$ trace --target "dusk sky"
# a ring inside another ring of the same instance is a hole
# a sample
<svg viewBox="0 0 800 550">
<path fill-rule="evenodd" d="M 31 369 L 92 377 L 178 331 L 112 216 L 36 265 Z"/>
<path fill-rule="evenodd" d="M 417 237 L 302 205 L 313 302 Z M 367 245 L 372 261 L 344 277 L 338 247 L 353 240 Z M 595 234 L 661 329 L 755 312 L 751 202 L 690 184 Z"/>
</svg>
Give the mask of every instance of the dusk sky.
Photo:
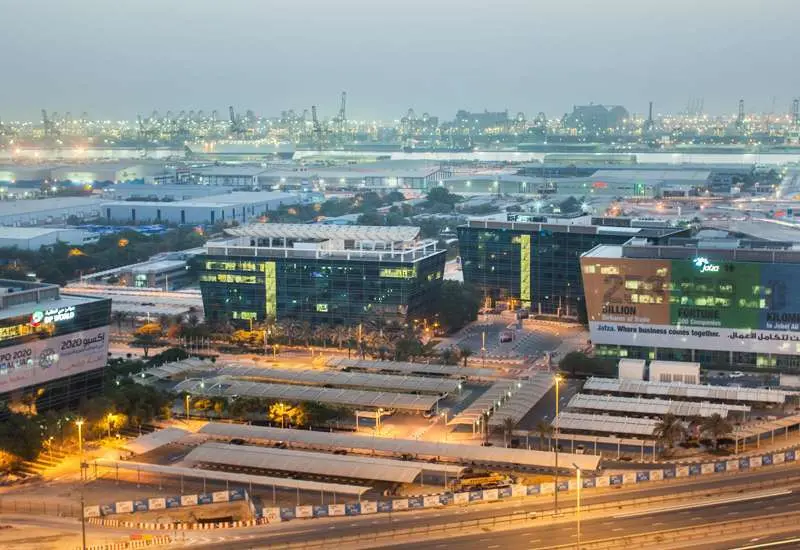
<svg viewBox="0 0 800 550">
<path fill-rule="evenodd" d="M 412 106 L 418 115 L 427 112 L 450 120 L 458 109 L 523 111 L 530 118 L 540 111 L 556 117 L 582 103 L 622 104 L 635 113 L 644 113 L 651 99 L 659 112 L 684 110 L 689 97 L 703 97 L 707 113 L 733 113 L 740 97 L 752 111 L 785 113 L 800 90 L 800 73 L 795 66 L 800 49 L 796 0 L 557 0 L 408 0 L 398 1 L 323 0 L 118 0 L 0 0 L 0 76 L 0 119 L 38 119 L 40 109 L 111 118 L 135 118 L 137 113 L 217 109 L 223 112 L 229 104 L 269 117 L 292 107 L 299 112 L 317 103 L 323 118 L 335 114 L 341 90 L 349 92 L 348 118 L 398 119 Z"/>
</svg>

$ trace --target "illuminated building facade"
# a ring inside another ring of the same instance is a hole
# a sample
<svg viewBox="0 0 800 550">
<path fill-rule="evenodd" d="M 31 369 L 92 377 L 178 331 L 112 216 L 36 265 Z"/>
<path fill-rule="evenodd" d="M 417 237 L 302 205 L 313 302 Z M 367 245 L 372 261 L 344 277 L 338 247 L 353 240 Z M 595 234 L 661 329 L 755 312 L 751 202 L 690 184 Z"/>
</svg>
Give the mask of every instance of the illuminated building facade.
<svg viewBox="0 0 800 550">
<path fill-rule="evenodd" d="M 443 275 L 446 251 L 437 248 L 436 240 L 418 240 L 419 228 L 406 227 L 333 226 L 278 224 L 255 224 L 226 230 L 231 239 L 207 243 L 206 254 L 196 258 L 206 318 L 212 321 L 229 321 L 236 326 L 247 326 L 251 322 L 262 322 L 270 319 L 307 321 L 313 324 L 339 324 L 354 325 L 377 317 L 401 323 L 423 315 L 435 296 Z"/>
<path fill-rule="evenodd" d="M 708 367 L 736 365 L 777 369 L 788 372 L 800 370 L 800 293 L 792 291 L 800 275 L 800 252 L 794 244 L 768 241 L 674 239 L 668 245 L 652 246 L 636 238 L 620 246 L 598 246 L 582 256 L 581 265 L 592 340 L 598 355 L 644 359 L 695 361 Z"/>
<path fill-rule="evenodd" d="M 507 302 L 515 307 L 529 308 L 532 314 L 585 320 L 586 314 L 579 261 L 581 254 L 600 244 L 622 244 L 634 236 L 641 236 L 652 242 L 663 242 L 667 237 L 683 234 L 683 230 L 669 228 L 631 227 L 631 220 L 616 218 L 591 218 L 587 216 L 561 217 L 509 215 L 509 221 L 473 220 L 457 228 L 464 280 L 480 289 L 488 303 Z"/>
<path fill-rule="evenodd" d="M 7 280 L 0 280 L 0 400 L 11 402 L 18 401 L 24 395 L 33 395 L 38 410 L 75 406 L 81 398 L 97 393 L 102 390 L 103 370 L 107 361 L 111 300 L 61 294 L 57 285 Z"/>
</svg>

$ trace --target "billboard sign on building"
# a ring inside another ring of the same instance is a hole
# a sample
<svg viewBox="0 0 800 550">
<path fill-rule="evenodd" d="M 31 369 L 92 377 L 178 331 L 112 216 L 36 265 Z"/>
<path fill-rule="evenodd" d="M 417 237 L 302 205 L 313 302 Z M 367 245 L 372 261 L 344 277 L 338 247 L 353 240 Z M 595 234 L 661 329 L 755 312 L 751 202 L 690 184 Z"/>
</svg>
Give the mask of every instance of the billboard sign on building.
<svg viewBox="0 0 800 550">
<path fill-rule="evenodd" d="M 599 258 L 585 255 L 581 261 L 588 317 L 593 342 L 599 344 L 650 347 L 664 347 L 773 354 L 800 354 L 800 294 L 787 291 L 800 273 L 800 265 L 715 261 L 702 257 L 684 260 L 628 258 Z"/>
<path fill-rule="evenodd" d="M 0 348 L 0 393 L 6 392 L 29 386 L 104 367 L 107 361 L 109 326 L 102 327 L 34 341 L 19 345 Z"/>
</svg>

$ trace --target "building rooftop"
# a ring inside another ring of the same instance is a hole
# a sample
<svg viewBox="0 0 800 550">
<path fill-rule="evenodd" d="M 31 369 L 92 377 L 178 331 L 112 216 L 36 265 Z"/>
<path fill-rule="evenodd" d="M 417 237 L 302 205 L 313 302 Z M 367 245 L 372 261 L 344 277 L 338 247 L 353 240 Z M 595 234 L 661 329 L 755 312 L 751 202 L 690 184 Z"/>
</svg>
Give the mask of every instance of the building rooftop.
<svg viewBox="0 0 800 550">
<path fill-rule="evenodd" d="M 56 233 L 64 231 L 79 231 L 80 229 L 69 227 L 20 227 L 0 226 L 0 239 L 32 239 L 48 235 L 52 233 Z"/>
<path fill-rule="evenodd" d="M 418 237 L 420 231 L 420 227 L 400 226 L 391 227 L 377 226 L 351 226 L 259 223 L 233 228 L 225 229 L 226 233 L 233 236 L 302 240 L 328 240 L 332 239 L 345 240 L 374 241 L 412 241 Z"/>
<path fill-rule="evenodd" d="M 254 192 L 242 191 L 228 193 L 204 197 L 196 197 L 183 200 L 168 202 L 142 201 L 117 201 L 103 202 L 102 206 L 155 207 L 166 209 L 191 207 L 196 208 L 218 208 L 245 205 L 265 201 L 284 200 L 297 202 L 298 198 L 295 194 L 267 191 Z"/>
<path fill-rule="evenodd" d="M 598 225 L 592 224 L 590 215 L 577 218 L 561 218 L 549 215 L 546 222 L 522 222 L 495 220 L 469 220 L 463 227 L 483 229 L 509 230 L 527 232 L 536 232 L 547 231 L 565 233 L 601 234 L 637 236 L 644 237 L 663 237 L 684 231 L 680 228 L 666 227 L 624 227 L 608 225 Z"/>
<path fill-rule="evenodd" d="M 72 208 L 84 207 L 89 208 L 94 207 L 99 208 L 105 202 L 101 199 L 92 197 L 60 197 L 56 198 L 34 199 L 23 200 L 0 201 L 0 216 L 32 214 L 37 212 L 66 210 Z"/>
</svg>

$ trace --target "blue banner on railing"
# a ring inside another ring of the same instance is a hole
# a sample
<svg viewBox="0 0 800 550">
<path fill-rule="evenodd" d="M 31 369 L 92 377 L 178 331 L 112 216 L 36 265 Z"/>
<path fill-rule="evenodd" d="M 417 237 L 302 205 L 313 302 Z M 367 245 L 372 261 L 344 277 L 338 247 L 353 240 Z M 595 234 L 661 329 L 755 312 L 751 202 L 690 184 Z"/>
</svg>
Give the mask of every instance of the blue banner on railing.
<svg viewBox="0 0 800 550">
<path fill-rule="evenodd" d="M 615 474 L 610 476 L 609 477 L 609 485 L 615 486 L 618 485 L 622 485 L 623 483 L 624 476 L 621 474 Z"/>
<path fill-rule="evenodd" d="M 210 493 L 203 493 L 198 495 L 198 504 L 209 504 L 213 503 L 213 495 Z"/>
<path fill-rule="evenodd" d="M 418 509 L 424 507 L 424 497 L 420 496 L 413 497 L 408 497 L 408 505 L 409 509 Z"/>
<path fill-rule="evenodd" d="M 596 485 L 596 480 L 593 476 L 588 478 L 583 478 L 582 480 L 582 484 L 583 488 L 594 488 Z"/>
<path fill-rule="evenodd" d="M 702 465 L 700 464 L 690 464 L 688 468 L 688 470 L 689 476 L 693 476 L 700 475 L 702 472 Z"/>
<path fill-rule="evenodd" d="M 329 517 L 328 505 L 313 505 L 313 516 L 316 518 Z"/>
<path fill-rule="evenodd" d="M 558 486 L 558 490 L 559 492 L 564 491 L 568 491 L 569 489 L 569 480 L 562 480 L 564 481 L 559 481 Z"/>
<path fill-rule="evenodd" d="M 359 515 L 361 511 L 360 503 L 345 503 L 345 514 L 348 516 L 352 516 Z"/>
<path fill-rule="evenodd" d="M 474 490 L 469 492 L 469 502 L 475 502 L 482 501 L 483 497 L 483 491 L 481 490 Z"/>
<path fill-rule="evenodd" d="M 530 485 L 526 486 L 526 495 L 528 496 L 532 496 L 540 494 L 541 490 L 541 488 L 539 484 L 534 484 L 536 485 Z"/>
<path fill-rule="evenodd" d="M 646 482 L 650 480 L 650 472 L 648 471 L 637 471 L 636 474 L 636 481 L 637 483 Z M 585 488 L 585 483 L 584 486 Z"/>
<path fill-rule="evenodd" d="M 454 497 L 453 493 L 444 493 L 440 495 L 439 500 L 440 500 L 440 504 L 444 505 L 448 505 L 453 503 L 454 501 Z"/>
<path fill-rule="evenodd" d="M 499 488 L 498 493 L 498 495 L 500 499 L 507 498 L 511 498 L 513 494 L 513 489 L 509 486 L 507 487 L 503 487 Z"/>
<path fill-rule="evenodd" d="M 280 514 L 281 520 L 286 521 L 290 520 L 295 519 L 296 515 L 295 507 L 281 507 L 280 510 Z"/>
<path fill-rule="evenodd" d="M 112 515 L 116 513 L 116 507 L 114 503 L 110 504 L 102 504 L 100 505 L 101 515 Z"/>
<path fill-rule="evenodd" d="M 389 500 L 390 501 L 378 501 L 377 506 L 378 512 L 383 513 L 389 513 L 393 511 L 393 502 Z"/>
<path fill-rule="evenodd" d="M 133 504 L 133 511 L 136 512 L 147 512 L 149 509 L 148 505 L 148 501 L 145 499 L 141 500 L 135 500 Z"/>
<path fill-rule="evenodd" d="M 242 488 L 238 489 L 234 489 L 230 491 L 229 501 L 233 501 L 244 500 L 245 498 L 245 490 Z"/>
<path fill-rule="evenodd" d="M 743 457 L 739 459 L 739 469 L 742 470 L 749 469 L 750 467 L 750 458 L 748 457 Z"/>
<path fill-rule="evenodd" d="M 714 469 L 715 473 L 722 473 L 727 471 L 727 462 L 723 461 L 719 462 L 714 463 Z"/>
<path fill-rule="evenodd" d="M 674 479 L 676 476 L 676 470 L 674 466 L 666 468 L 663 471 L 663 478 L 666 479 Z"/>
<path fill-rule="evenodd" d="M 785 451 L 785 461 L 795 461 L 796 459 L 796 451 L 793 449 Z"/>
<path fill-rule="evenodd" d="M 181 506 L 181 497 L 179 496 L 169 496 L 171 497 L 166 497 L 166 507 L 169 508 L 176 508 Z"/>
</svg>

